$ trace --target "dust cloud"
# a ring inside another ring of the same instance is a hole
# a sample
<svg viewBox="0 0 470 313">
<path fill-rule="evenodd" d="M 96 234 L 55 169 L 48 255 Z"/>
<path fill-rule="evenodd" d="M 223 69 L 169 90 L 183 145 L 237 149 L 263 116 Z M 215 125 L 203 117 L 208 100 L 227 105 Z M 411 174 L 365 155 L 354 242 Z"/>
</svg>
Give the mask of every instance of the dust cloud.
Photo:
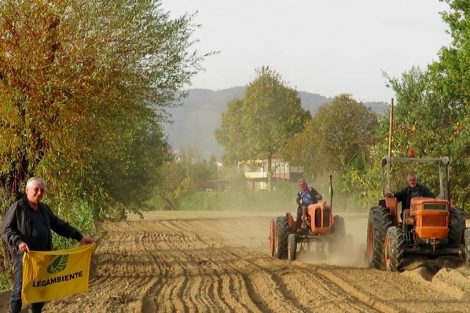
<svg viewBox="0 0 470 313">
<path fill-rule="evenodd" d="M 207 237 L 219 238 L 218 246 L 246 247 L 268 254 L 269 234 L 269 224 L 272 219 L 278 216 L 285 216 L 286 211 L 168 211 L 149 211 L 144 214 L 146 221 L 158 221 L 167 220 L 171 221 L 182 220 L 192 220 L 196 225 L 199 221 L 205 223 Z M 335 251 L 329 254 L 327 246 L 323 252 L 317 251 L 315 245 L 311 245 L 310 250 L 303 249 L 299 253 L 300 245 L 298 247 L 297 260 L 308 263 L 343 266 L 348 267 L 368 267 L 365 260 L 367 221 L 367 214 L 343 213 L 335 213 L 344 218 L 345 222 L 346 235 L 351 237 L 352 244 L 347 244 L 347 240 L 340 238 L 335 243 Z M 139 220 L 139 216 L 129 215 L 128 220 Z M 214 219 L 214 223 L 209 222 Z"/>
<path fill-rule="evenodd" d="M 255 250 L 268 256 L 269 236 L 269 224 L 272 219 L 278 216 L 285 216 L 286 212 L 295 213 L 289 210 L 284 211 L 154 211 L 144 212 L 145 221 L 166 221 L 175 222 L 184 220 L 190 221 L 195 229 L 202 227 L 206 230 L 201 239 L 211 241 L 215 247 L 240 247 Z M 340 237 L 335 243 L 335 250 L 330 252 L 327 245 L 321 252 L 313 243 L 308 251 L 305 245 L 301 252 L 299 243 L 296 260 L 300 262 L 322 265 L 331 265 L 344 267 L 363 268 L 368 268 L 365 256 L 367 241 L 367 223 L 368 215 L 363 213 L 334 212 L 344 218 L 346 235 L 350 237 L 353 244 L 349 244 L 347 239 Z M 416 256 L 404 262 L 404 270 L 414 273 L 426 281 L 430 280 L 442 269 L 459 267 L 461 261 L 454 258 L 444 257 L 429 259 Z M 130 214 L 127 220 L 132 221 L 141 220 L 139 216 Z"/>
<path fill-rule="evenodd" d="M 329 249 L 327 246 L 324 252 L 316 250 L 314 245 L 311 250 L 298 254 L 297 260 L 308 263 L 317 264 L 332 265 L 348 267 L 356 267 L 363 268 L 368 267 L 365 257 L 367 234 L 367 214 L 336 213 L 344 218 L 346 231 L 346 237 L 336 237 L 331 235 L 334 241 L 335 248 Z M 329 250 L 333 250 L 330 254 Z"/>
</svg>

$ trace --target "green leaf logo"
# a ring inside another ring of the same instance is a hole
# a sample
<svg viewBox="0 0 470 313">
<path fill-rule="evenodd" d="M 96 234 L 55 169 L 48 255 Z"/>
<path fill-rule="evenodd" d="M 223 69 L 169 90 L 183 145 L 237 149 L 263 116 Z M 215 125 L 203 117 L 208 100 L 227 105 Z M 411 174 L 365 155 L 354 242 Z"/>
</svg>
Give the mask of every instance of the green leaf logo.
<svg viewBox="0 0 470 313">
<path fill-rule="evenodd" d="M 63 271 L 66 268 L 68 260 L 69 255 L 60 255 L 56 257 L 55 257 L 50 264 L 47 269 L 48 273 L 53 274 Z"/>
</svg>

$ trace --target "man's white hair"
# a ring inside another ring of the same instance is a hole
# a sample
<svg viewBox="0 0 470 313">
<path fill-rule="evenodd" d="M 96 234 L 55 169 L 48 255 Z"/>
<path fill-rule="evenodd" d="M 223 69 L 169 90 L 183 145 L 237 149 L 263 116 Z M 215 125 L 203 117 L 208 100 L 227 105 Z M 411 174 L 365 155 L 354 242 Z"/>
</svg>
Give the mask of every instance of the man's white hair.
<svg viewBox="0 0 470 313">
<path fill-rule="evenodd" d="M 45 180 L 41 178 L 37 177 L 32 177 L 27 180 L 26 188 L 28 188 L 37 183 L 41 183 L 44 188 L 46 185 Z"/>
</svg>

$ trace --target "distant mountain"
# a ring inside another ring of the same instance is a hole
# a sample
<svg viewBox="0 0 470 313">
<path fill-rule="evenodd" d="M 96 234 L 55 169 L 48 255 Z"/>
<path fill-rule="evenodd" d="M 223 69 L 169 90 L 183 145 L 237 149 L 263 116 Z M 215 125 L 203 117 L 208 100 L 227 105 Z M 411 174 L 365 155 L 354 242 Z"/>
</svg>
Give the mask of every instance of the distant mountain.
<svg viewBox="0 0 470 313">
<path fill-rule="evenodd" d="M 169 111 L 172 116 L 172 125 L 167 125 L 166 130 L 170 144 L 176 150 L 183 146 L 191 146 L 199 153 L 201 157 L 206 158 L 212 155 L 220 156 L 223 152 L 223 148 L 216 141 L 214 135 L 214 131 L 220 127 L 221 114 L 226 111 L 228 103 L 235 98 L 242 99 L 245 91 L 245 87 L 234 87 L 215 91 L 207 89 L 187 89 L 188 95 L 182 102 L 182 106 L 173 108 Z M 315 114 L 319 106 L 332 100 L 333 99 L 316 94 L 303 91 L 299 91 L 299 95 L 301 99 L 302 106 L 313 114 Z M 386 110 L 388 104 L 379 102 L 366 102 L 365 105 L 382 115 Z"/>
</svg>

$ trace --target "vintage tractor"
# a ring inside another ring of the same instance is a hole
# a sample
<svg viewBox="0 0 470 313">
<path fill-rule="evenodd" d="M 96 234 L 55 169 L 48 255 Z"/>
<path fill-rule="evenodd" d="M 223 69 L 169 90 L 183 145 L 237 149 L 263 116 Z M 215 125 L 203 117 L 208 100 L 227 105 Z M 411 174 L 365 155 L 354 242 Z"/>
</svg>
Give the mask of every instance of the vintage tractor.
<svg viewBox="0 0 470 313">
<path fill-rule="evenodd" d="M 370 208 L 367 230 L 367 247 L 366 256 L 369 266 L 390 271 L 399 271 L 403 269 L 405 259 L 412 259 L 419 255 L 431 258 L 447 255 L 455 255 L 468 265 L 470 258 L 470 229 L 466 229 L 464 213 L 462 209 L 454 207 L 450 198 L 448 175 L 449 158 L 445 157 L 437 158 L 400 158 L 384 157 L 382 161 L 383 185 L 383 197 L 378 202 L 378 206 Z M 392 163 L 395 167 L 406 166 L 402 163 L 413 163 L 415 167 L 419 162 L 438 166 L 439 172 L 439 180 L 440 192 L 436 198 L 426 197 L 415 197 L 411 198 L 410 208 L 400 213 L 397 199 L 390 192 Z"/>
<path fill-rule="evenodd" d="M 307 209 L 306 229 L 297 229 L 296 223 L 291 213 L 273 218 L 270 222 L 269 251 L 270 255 L 282 259 L 287 259 L 291 261 L 296 260 L 297 251 L 302 252 L 305 246 L 308 249 L 314 247 L 316 251 L 324 252 L 328 246 L 328 253 L 335 253 L 342 245 L 347 249 L 352 247 L 352 235 L 345 235 L 345 225 L 343 217 L 337 215 L 333 215 L 332 204 L 333 189 L 332 188 L 332 178 L 330 174 L 330 206 L 323 200 L 317 203 L 309 205 Z"/>
</svg>

